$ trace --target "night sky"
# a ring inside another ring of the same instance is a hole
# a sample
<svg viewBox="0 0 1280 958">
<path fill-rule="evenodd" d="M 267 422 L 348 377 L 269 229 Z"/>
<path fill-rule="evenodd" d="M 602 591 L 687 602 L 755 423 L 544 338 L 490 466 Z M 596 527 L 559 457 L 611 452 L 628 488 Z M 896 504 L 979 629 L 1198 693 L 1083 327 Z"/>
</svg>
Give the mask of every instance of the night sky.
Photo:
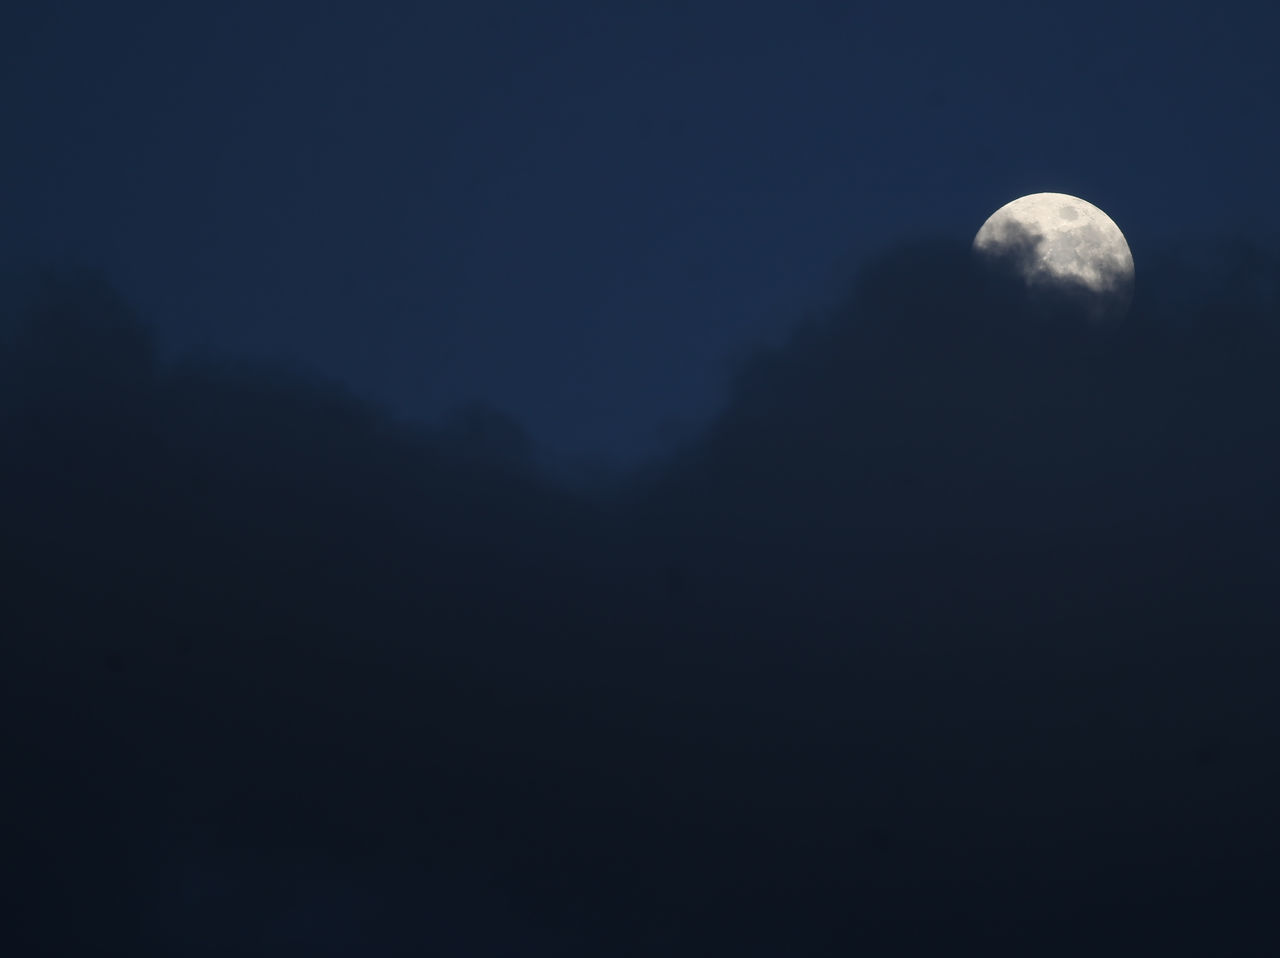
<svg viewBox="0 0 1280 958">
<path fill-rule="evenodd" d="M 1280 217 L 1279 16 L 1257 3 L 456 3 L 48 3 L 0 12 L 0 778 L 9 838 L 0 859 L 14 917 L 0 920 L 0 952 L 17 955 L 229 956 L 1273 954 L 1280 881 Z M 1100 206 L 1126 232 L 1138 273 L 1133 309 L 1103 326 L 1033 309 L 975 265 L 968 245 L 987 216 L 1014 197 L 1069 192 Z"/>
<path fill-rule="evenodd" d="M 1129 235 L 1141 270 L 1152 243 L 1263 226 L 1279 204 L 1273 20 L 1252 4 L 648 3 L 226 3 L 50 2 L 3 14 L 3 255 L 71 259 L 102 267 L 154 324 L 164 343 L 288 357 L 335 377 L 408 416 L 432 419 L 459 403 L 487 399 L 518 420 L 556 461 L 601 457 L 626 465 L 692 433 L 724 403 L 730 368 L 756 343 L 778 341 L 804 310 L 837 295 L 860 260 L 902 239 L 930 235 L 970 238 L 990 212 L 1017 195 L 1046 190 L 1079 194 L 1107 211 Z"/>
</svg>

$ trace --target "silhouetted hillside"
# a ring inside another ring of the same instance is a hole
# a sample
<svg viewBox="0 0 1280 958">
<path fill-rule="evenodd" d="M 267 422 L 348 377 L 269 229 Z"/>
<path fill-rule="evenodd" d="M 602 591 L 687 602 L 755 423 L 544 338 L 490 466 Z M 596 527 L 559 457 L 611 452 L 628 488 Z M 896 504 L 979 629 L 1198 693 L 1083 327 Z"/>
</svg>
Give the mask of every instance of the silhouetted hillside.
<svg viewBox="0 0 1280 958">
<path fill-rule="evenodd" d="M 415 426 L 300 370 L 209 357 L 160 364 L 146 330 L 102 283 L 57 279 L 8 313 L 0 362 L 5 772 L 14 826 L 15 954 L 638 954 L 1237 953 L 1269 928 L 1276 835 L 1277 560 L 1280 397 L 1276 262 L 1257 244 L 1201 269 L 1143 267 L 1130 322 L 1104 330 L 1026 317 L 972 272 L 966 250 L 941 241 L 892 251 L 863 271 L 844 305 L 743 369 L 724 413 L 700 440 L 610 501 L 574 496 L 538 474 L 532 444 L 502 412 L 477 405 L 438 427 Z"/>
</svg>

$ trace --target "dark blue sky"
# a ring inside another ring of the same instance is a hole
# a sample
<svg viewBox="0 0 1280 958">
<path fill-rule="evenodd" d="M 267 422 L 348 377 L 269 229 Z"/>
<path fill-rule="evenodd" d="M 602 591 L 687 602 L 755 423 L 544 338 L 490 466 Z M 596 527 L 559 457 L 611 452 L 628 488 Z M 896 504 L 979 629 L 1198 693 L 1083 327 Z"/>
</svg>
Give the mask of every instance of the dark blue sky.
<svg viewBox="0 0 1280 958">
<path fill-rule="evenodd" d="M 1046 190 L 1076 193 L 1105 209 L 1130 236 L 1142 289 L 1143 256 L 1159 243 L 1262 227 L 1279 210 L 1275 16 L 1256 3 L 793 3 L 380 3 L 222 2 L 218 4 L 49 2 L 0 18 L 0 110 L 4 133 L 3 254 L 11 262 L 64 257 L 102 266 L 170 344 L 286 356 L 340 379 L 411 417 L 433 417 L 457 402 L 483 396 L 513 414 L 553 455 L 603 455 L 629 462 L 706 417 L 721 402 L 728 366 L 755 342 L 777 340 L 805 309 L 838 290 L 861 259 L 911 237 L 972 234 L 992 210 L 1021 193 Z"/>
</svg>

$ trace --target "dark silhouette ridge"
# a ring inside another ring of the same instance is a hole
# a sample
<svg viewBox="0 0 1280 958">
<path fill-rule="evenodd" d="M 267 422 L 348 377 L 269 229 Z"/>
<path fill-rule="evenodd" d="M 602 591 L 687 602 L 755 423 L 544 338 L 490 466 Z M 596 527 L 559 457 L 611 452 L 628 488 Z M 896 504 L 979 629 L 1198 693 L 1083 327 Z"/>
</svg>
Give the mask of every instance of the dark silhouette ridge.
<svg viewBox="0 0 1280 958">
<path fill-rule="evenodd" d="M 81 278 L 48 287 L 36 306 L 11 313 L 0 356 L 5 770 L 14 821 L 15 953 L 419 954 L 435 950 L 578 954 L 825 954 L 853 949 L 1068 954 L 1104 941 L 1168 953 L 1224 952 L 1267 931 L 1272 892 L 1276 651 L 1277 325 L 1273 260 L 1224 257 L 1194 296 L 1146 299 L 1145 289 L 1191 282 L 1185 270 L 1146 269 L 1129 323 L 1112 329 L 1034 322 L 975 273 L 967 246 L 938 240 L 891 251 L 863 271 L 844 305 L 744 367 L 724 413 L 700 439 L 611 498 L 575 496 L 540 475 L 532 445 L 502 412 L 479 406 L 436 428 L 409 424 L 303 371 L 233 360 L 158 362 L 147 331 L 104 286 Z"/>
</svg>

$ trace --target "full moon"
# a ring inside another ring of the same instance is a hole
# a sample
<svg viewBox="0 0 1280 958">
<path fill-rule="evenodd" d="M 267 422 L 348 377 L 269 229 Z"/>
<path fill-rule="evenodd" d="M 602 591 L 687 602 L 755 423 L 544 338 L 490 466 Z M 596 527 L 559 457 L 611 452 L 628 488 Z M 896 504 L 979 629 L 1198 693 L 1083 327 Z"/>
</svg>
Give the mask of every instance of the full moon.
<svg viewBox="0 0 1280 958">
<path fill-rule="evenodd" d="M 1135 266 L 1123 232 L 1103 211 L 1080 198 L 1066 194 L 1045 192 L 1023 196 L 999 208 L 985 221 L 973 240 L 973 252 L 992 272 L 1014 280 L 1034 307 L 1081 317 L 1093 323 L 1109 323 L 1124 318 L 1132 301 Z"/>
</svg>

